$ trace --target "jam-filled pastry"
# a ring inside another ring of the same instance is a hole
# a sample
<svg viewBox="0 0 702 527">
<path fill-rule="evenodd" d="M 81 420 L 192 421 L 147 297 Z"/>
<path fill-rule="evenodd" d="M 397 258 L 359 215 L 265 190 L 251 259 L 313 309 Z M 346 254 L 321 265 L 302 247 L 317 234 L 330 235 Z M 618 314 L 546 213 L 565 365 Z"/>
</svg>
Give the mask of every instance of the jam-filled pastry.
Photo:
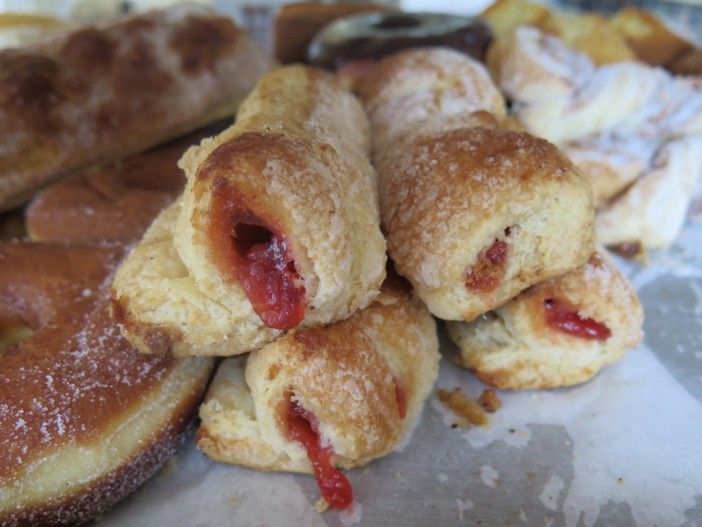
<svg viewBox="0 0 702 527">
<path fill-rule="evenodd" d="M 186 428 L 194 416 L 214 366 L 213 358 L 182 358 L 145 356 L 129 345 L 109 315 L 109 278 L 125 250 L 115 245 L 40 243 L 0 243 L 0 526 L 61 525 L 81 524 L 104 512 L 150 477 L 176 449 Z"/>
<path fill-rule="evenodd" d="M 127 337 L 143 351 L 227 355 L 245 352 L 261 346 L 289 328 L 324 324 L 343 319 L 367 305 L 377 295 L 385 274 L 385 241 L 380 231 L 375 172 L 369 161 L 369 126 L 361 104 L 325 73 L 300 66 L 289 66 L 267 74 L 243 103 L 233 127 L 189 150 L 179 162 L 188 179 L 184 193 L 174 206 L 161 214 L 120 268 L 113 283 L 114 313 L 124 324 Z"/>
<path fill-rule="evenodd" d="M 144 153 L 129 157 L 99 168 L 91 169 L 70 175 L 40 191 L 32 200 L 26 209 L 27 230 L 31 239 L 38 241 L 96 242 L 101 241 L 123 242 L 138 241 L 156 215 L 181 193 L 185 183 L 185 176 L 177 164 L 185 150 L 208 135 L 219 132 L 227 126 L 223 122 L 219 122 Z"/>
<path fill-rule="evenodd" d="M 27 199 L 37 189 L 59 176 L 92 164 L 108 162 L 138 152 L 220 118 L 233 115 L 239 102 L 271 64 L 271 60 L 262 49 L 228 18 L 209 8 L 193 4 L 185 4 L 72 30 L 35 45 L 0 51 L 0 210 L 9 209 Z"/>
<path fill-rule="evenodd" d="M 585 262 L 594 248 L 594 210 L 590 188 L 568 159 L 548 142 L 515 129 L 504 121 L 504 103 L 481 65 L 455 51 L 431 48 L 404 52 L 382 61 L 363 89 L 375 141 L 374 156 L 378 170 L 382 221 L 387 236 L 389 253 L 399 273 L 407 278 L 434 315 L 448 320 L 470 320 L 508 300 L 531 285 L 574 269 Z"/>
<path fill-rule="evenodd" d="M 627 350 L 637 345 L 642 339 L 643 312 L 635 290 L 603 249 L 597 249 L 585 265 L 561 277 L 548 280 L 528 289 L 509 302 L 471 322 L 447 322 L 449 335 L 459 349 L 458 363 L 473 371 L 484 382 L 502 389 L 537 389 L 561 387 L 585 382 L 599 372 L 601 368 L 620 359 Z"/>
<path fill-rule="evenodd" d="M 200 409 L 201 424 L 197 437 L 198 446 L 213 459 L 261 470 L 314 473 L 326 503 L 337 508 L 345 508 L 352 503 L 352 488 L 340 469 L 361 466 L 392 451 L 410 432 L 437 377 L 439 356 L 435 323 L 424 306 L 398 278 L 386 281 L 380 296 L 369 306 L 346 320 L 324 327 L 294 330 L 272 343 L 251 353 L 247 359 L 227 359 L 221 365 Z"/>
</svg>

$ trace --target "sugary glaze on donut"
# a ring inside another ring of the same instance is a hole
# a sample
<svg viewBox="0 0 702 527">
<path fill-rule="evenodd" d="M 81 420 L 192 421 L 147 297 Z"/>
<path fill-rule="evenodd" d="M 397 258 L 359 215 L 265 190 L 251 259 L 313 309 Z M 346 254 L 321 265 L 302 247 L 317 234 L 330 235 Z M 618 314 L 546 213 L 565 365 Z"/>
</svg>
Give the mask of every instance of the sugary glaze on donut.
<svg viewBox="0 0 702 527">
<path fill-rule="evenodd" d="M 214 181 L 215 190 L 213 197 L 210 236 L 220 269 L 232 280 L 238 281 L 242 286 L 254 310 L 268 327 L 279 329 L 289 329 L 298 325 L 305 316 L 305 288 L 299 275 L 286 237 L 278 228 L 245 205 L 242 197 L 221 177 Z"/>
<path fill-rule="evenodd" d="M 500 283 L 504 274 L 509 252 L 509 245 L 504 241 L 496 239 L 487 250 L 481 252 L 476 263 L 470 269 L 466 278 L 466 286 L 469 290 L 482 293 L 488 293 L 496 289 Z"/>
<path fill-rule="evenodd" d="M 43 244 L 0 244 L 0 323 L 22 322 L 33 329 L 32 336 L 3 351 L 0 374 L 0 488 L 11 490 L 16 486 L 22 487 L 33 472 L 51 453 L 63 448 L 89 448 L 105 439 L 100 435 L 116 427 L 179 367 L 177 359 L 142 355 L 129 345 L 109 316 L 107 288 L 110 276 L 124 251 L 117 246 L 71 245 Z M 109 507 L 152 474 L 175 447 L 179 435 L 197 403 L 197 388 L 189 400 L 175 400 L 171 419 L 129 455 L 135 456 L 119 460 L 119 468 L 97 480 L 83 481 L 80 488 L 60 489 L 50 503 L 32 503 L 13 506 L 0 498 L 0 525 L 7 518 L 21 525 L 52 524 L 58 522 L 86 520 Z"/>
<path fill-rule="evenodd" d="M 290 439 L 299 443 L 304 447 L 311 462 L 315 477 L 323 497 L 330 506 L 341 509 L 347 508 L 353 502 L 353 492 L 350 483 L 344 474 L 333 466 L 332 462 L 333 450 L 330 446 L 324 446 L 321 439 L 317 420 L 313 414 L 305 409 L 297 402 L 291 399 L 292 394 L 287 394 L 289 400 L 287 411 L 287 432 Z"/>
<path fill-rule="evenodd" d="M 604 324 L 588 317 L 581 317 L 577 309 L 570 305 L 567 301 L 557 298 L 548 298 L 544 300 L 544 311 L 546 323 L 553 328 L 573 336 L 589 340 L 596 340 L 603 341 L 608 339 L 611 335 L 611 330 Z"/>
<path fill-rule="evenodd" d="M 56 244 L 38 252 L 18 245 L 0 247 L 4 263 L 0 268 L 0 302 L 3 318 L 13 313 L 34 330 L 34 336 L 3 352 L 0 389 L 0 479 L 10 478 L 35 456 L 61 443 L 85 441 L 129 404 L 134 402 L 173 365 L 175 360 L 138 355 L 121 336 L 119 329 L 111 320 L 105 302 L 96 302 L 103 295 L 98 289 L 108 269 L 106 265 L 114 266 L 120 254 L 119 249 L 73 248 L 70 252 Z M 85 375 L 75 375 L 75 371 L 86 371 Z M 116 397 L 115 386 L 120 388 Z"/>
</svg>

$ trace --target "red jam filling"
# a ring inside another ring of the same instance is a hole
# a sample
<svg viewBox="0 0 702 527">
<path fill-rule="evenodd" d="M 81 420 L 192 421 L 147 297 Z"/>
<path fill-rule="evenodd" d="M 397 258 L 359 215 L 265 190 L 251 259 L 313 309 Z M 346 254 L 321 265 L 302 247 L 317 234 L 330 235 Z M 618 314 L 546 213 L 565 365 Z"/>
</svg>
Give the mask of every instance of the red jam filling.
<svg viewBox="0 0 702 527">
<path fill-rule="evenodd" d="M 404 390 L 400 386 L 397 378 L 393 377 L 393 379 L 395 390 L 395 396 L 399 412 L 401 419 L 405 418 L 407 411 L 407 401 L 406 396 Z"/>
<path fill-rule="evenodd" d="M 241 284 L 256 313 L 268 327 L 285 330 L 296 326 L 303 320 L 305 309 L 305 288 L 299 275 L 286 237 L 262 218 L 244 206 L 227 184 L 219 181 L 215 188 L 213 208 L 212 240 L 220 240 L 215 245 L 221 267 Z"/>
<path fill-rule="evenodd" d="M 301 444 L 305 449 L 312 464 L 316 480 L 321 492 L 322 496 L 331 507 L 339 509 L 345 509 L 353 503 L 353 493 L 350 483 L 343 473 L 332 465 L 331 459 L 333 454 L 332 449 L 321 445 L 317 422 L 315 417 L 296 402 L 291 400 L 287 415 L 287 427 L 289 438 Z"/>
<path fill-rule="evenodd" d="M 544 301 L 546 320 L 549 325 L 562 331 L 568 334 L 589 340 L 598 340 L 603 341 L 611 336 L 611 332 L 607 326 L 590 318 L 583 318 L 578 314 L 577 309 L 573 309 L 564 302 L 553 298 L 549 298 Z"/>
<path fill-rule="evenodd" d="M 506 242 L 499 240 L 495 240 L 491 246 L 479 256 L 477 263 L 472 267 L 466 279 L 466 287 L 471 290 L 486 293 L 492 291 L 498 286 L 504 271 L 504 267 L 508 257 L 509 247 Z"/>
</svg>

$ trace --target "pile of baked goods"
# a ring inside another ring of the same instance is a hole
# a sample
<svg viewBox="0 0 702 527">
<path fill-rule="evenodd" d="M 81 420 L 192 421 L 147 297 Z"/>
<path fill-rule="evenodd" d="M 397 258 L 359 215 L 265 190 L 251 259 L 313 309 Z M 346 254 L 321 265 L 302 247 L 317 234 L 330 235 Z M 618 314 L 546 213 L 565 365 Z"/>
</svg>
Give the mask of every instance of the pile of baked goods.
<svg viewBox="0 0 702 527">
<path fill-rule="evenodd" d="M 688 194 L 702 163 L 699 83 L 637 64 L 602 66 L 535 28 L 521 27 L 499 36 L 488 54 L 490 69 L 466 54 L 446 47 L 411 48 L 378 59 L 354 80 L 355 95 L 328 72 L 302 65 L 278 66 L 230 20 L 199 6 L 177 6 L 66 33 L 40 44 L 0 52 L 0 113 L 7 123 L 0 164 L 0 207 L 6 210 L 32 197 L 25 211 L 29 240 L 0 243 L 0 326 L 3 346 L 0 387 L 0 525 L 65 524 L 85 521 L 106 510 L 151 475 L 174 450 L 200 402 L 197 444 L 212 459 L 260 470 L 314 473 L 325 504 L 342 510 L 353 504 L 353 491 L 341 469 L 362 466 L 393 451 L 410 433 L 439 373 L 438 318 L 459 350 L 455 360 L 489 385 L 505 389 L 544 389 L 583 383 L 641 341 L 643 313 L 635 291 L 598 241 L 665 245 L 681 225 L 684 212 L 663 228 L 660 209 L 634 210 L 646 195 L 661 208 L 681 207 L 674 199 Z M 605 81 L 651 86 L 623 106 Z M 601 150 L 606 147 L 616 150 L 616 161 L 603 166 Z"/>
</svg>

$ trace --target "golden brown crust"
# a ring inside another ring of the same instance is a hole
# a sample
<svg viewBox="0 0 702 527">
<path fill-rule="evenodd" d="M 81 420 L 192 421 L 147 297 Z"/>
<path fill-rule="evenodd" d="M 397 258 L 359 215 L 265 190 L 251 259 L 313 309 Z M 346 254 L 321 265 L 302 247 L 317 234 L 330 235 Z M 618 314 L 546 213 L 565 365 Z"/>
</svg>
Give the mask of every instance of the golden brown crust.
<svg viewBox="0 0 702 527">
<path fill-rule="evenodd" d="M 173 358 L 143 357 L 124 340 L 108 313 L 107 279 L 123 254 L 123 248 L 105 246 L 19 243 L 0 245 L 0 323 L 20 321 L 32 328 L 33 334 L 3 352 L 0 380 L 0 470 L 0 521 L 24 524 L 74 522 L 91 518 L 129 493 L 154 472 L 171 452 L 190 418 L 211 372 L 212 363 L 205 360 L 179 361 Z"/>
<path fill-rule="evenodd" d="M 139 151 L 220 117 L 231 115 L 242 97 L 269 66 L 269 61 L 258 47 L 228 19 L 197 5 L 183 5 L 160 11 L 154 11 L 94 27 L 82 28 L 47 42 L 24 48 L 0 51 L 0 119 L 4 122 L 0 169 L 0 210 L 19 203 L 38 187 L 61 174 L 95 163 L 108 161 Z"/>
<path fill-rule="evenodd" d="M 592 249 L 594 213 L 590 188 L 570 162 L 552 144 L 529 135 L 504 118 L 504 102 L 481 65 L 449 50 L 429 48 L 401 53 L 383 60 L 363 90 L 374 134 L 374 158 L 379 174 L 382 222 L 386 232 L 389 253 L 399 273 L 408 278 L 434 315 L 450 320 L 468 320 L 503 303 L 528 286 L 567 271 L 585 262 Z"/>
<path fill-rule="evenodd" d="M 688 41 L 672 31 L 656 16 L 650 12 L 633 6 L 628 6 L 618 11 L 610 20 L 611 25 L 624 37 L 628 45 L 634 52 L 639 60 L 655 66 L 664 65 L 685 51 L 692 49 L 693 45 Z"/>
<path fill-rule="evenodd" d="M 198 433 L 198 446 L 215 459 L 265 470 L 311 471 L 310 463 L 301 447 L 288 437 L 285 415 L 290 396 L 317 419 L 323 441 L 331 445 L 335 453 L 334 464 L 345 468 L 361 465 L 392 450 L 417 417 L 437 375 L 438 345 L 434 322 L 422 304 L 407 290 L 396 285 L 387 285 L 373 304 L 346 320 L 328 326 L 294 331 L 250 355 L 243 371 L 243 362 L 224 361 L 200 411 L 202 424 Z M 406 415 L 402 415 L 400 397 L 407 401 Z"/>
<path fill-rule="evenodd" d="M 470 323 L 448 323 L 449 334 L 461 352 L 456 362 L 475 372 L 484 382 L 502 389 L 539 389 L 560 387 L 587 381 L 604 366 L 616 361 L 629 349 L 637 345 L 642 339 L 643 312 L 636 292 L 603 249 L 598 249 L 583 266 L 561 277 L 548 280 L 528 289 L 506 304 Z M 599 338 L 585 338 L 565 331 L 549 321 L 547 303 L 550 307 L 555 304 L 576 313 L 580 320 L 589 320 L 591 335 L 598 334 Z"/>
<path fill-rule="evenodd" d="M 290 66 L 268 73 L 241 106 L 236 125 L 190 149 L 179 162 L 189 178 L 183 195 L 171 210 L 161 214 L 115 276 L 114 291 L 128 319 L 143 322 L 150 333 L 159 326 L 169 335 L 181 335 L 191 353 L 232 355 L 260 347 L 288 327 L 319 325 L 342 319 L 366 305 L 377 295 L 385 273 L 385 242 L 380 231 L 375 174 L 369 160 L 370 145 L 368 123 L 360 103 L 324 72 L 300 66 Z M 264 244 L 275 238 L 285 244 L 285 252 L 304 291 L 300 320 L 284 329 L 263 319 L 241 277 L 245 272 L 238 231 L 241 226 L 264 229 L 269 235 Z M 131 340 L 147 352 L 146 342 L 129 332 Z"/>
<path fill-rule="evenodd" d="M 698 76 L 702 75 L 702 49 L 693 49 L 679 55 L 667 65 L 668 69 L 672 72 L 677 75 Z"/>
</svg>

